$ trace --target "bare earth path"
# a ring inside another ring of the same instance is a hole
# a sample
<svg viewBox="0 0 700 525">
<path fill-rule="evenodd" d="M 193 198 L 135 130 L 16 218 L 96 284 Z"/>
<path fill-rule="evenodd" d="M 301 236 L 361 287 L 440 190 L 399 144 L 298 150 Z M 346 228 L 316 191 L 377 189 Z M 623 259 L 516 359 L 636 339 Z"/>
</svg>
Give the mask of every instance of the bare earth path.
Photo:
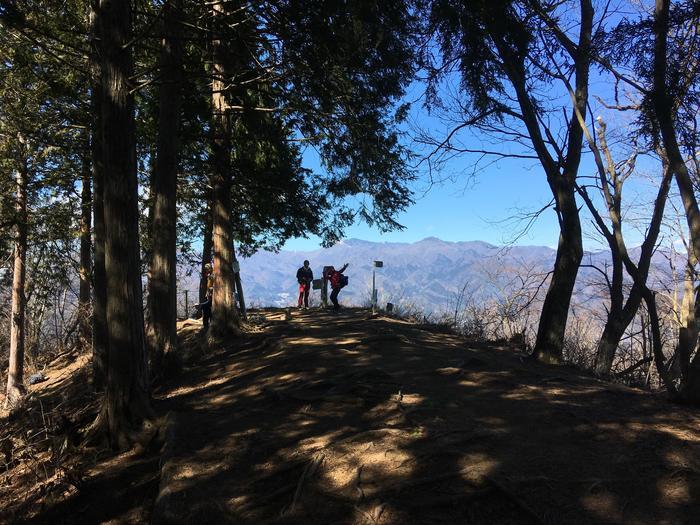
<svg viewBox="0 0 700 525">
<path fill-rule="evenodd" d="M 700 412 L 670 405 L 657 396 L 600 382 L 572 371 L 533 364 L 511 350 L 474 346 L 457 337 L 388 318 L 371 319 L 366 311 L 350 310 L 337 315 L 317 311 L 296 312 L 285 322 L 283 312 L 266 312 L 265 328 L 238 348 L 211 353 L 164 389 L 162 407 L 174 412 L 163 458 L 160 491 L 153 514 L 155 522 L 178 523 L 420 524 L 443 523 L 507 524 L 554 523 L 700 524 Z"/>
</svg>

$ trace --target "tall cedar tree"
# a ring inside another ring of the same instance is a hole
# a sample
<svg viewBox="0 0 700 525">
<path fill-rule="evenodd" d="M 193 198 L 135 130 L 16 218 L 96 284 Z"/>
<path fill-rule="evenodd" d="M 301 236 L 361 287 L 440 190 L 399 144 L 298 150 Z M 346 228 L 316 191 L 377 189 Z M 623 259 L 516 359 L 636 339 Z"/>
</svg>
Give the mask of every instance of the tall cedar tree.
<svg viewBox="0 0 700 525">
<path fill-rule="evenodd" d="M 109 342 L 107 324 L 107 279 L 105 267 L 105 232 L 104 209 L 104 176 L 102 152 L 103 145 L 102 108 L 103 89 L 101 84 L 100 19 L 98 15 L 100 7 L 100 0 L 90 0 L 89 29 L 90 113 L 92 117 L 89 122 L 91 137 L 90 147 L 93 185 L 93 236 L 94 246 L 93 279 L 94 284 L 92 317 L 93 385 L 96 390 L 103 391 L 106 385 L 109 354 L 108 349 Z"/>
<path fill-rule="evenodd" d="M 239 323 L 239 319 L 234 300 L 235 278 L 233 270 L 234 252 L 232 228 L 232 214 L 231 131 L 231 120 L 228 112 L 225 92 L 227 76 L 233 66 L 231 55 L 243 53 L 243 46 L 235 39 L 225 44 L 223 36 L 230 8 L 236 9 L 238 4 L 214 2 L 212 6 L 212 79 L 211 90 L 212 118 L 211 125 L 212 175 L 212 203 L 213 277 L 212 314 L 210 334 L 215 338 L 224 338 L 236 333 Z"/>
<path fill-rule="evenodd" d="M 386 230 L 400 227 L 393 217 L 411 201 L 406 184 L 413 176 L 406 168 L 407 152 L 401 147 L 389 108 L 403 92 L 413 72 L 411 43 L 416 21 L 408 3 L 395 1 L 381 6 L 361 0 L 350 4 L 325 0 L 263 2 L 254 6 L 229 3 L 211 5 L 211 15 L 213 64 L 211 146 L 213 200 L 212 209 L 215 284 L 212 330 L 219 335 L 231 330 L 236 323 L 228 265 L 235 258 L 226 225 L 233 224 L 233 234 L 248 246 L 271 231 L 281 240 L 298 233 L 320 233 L 329 244 L 341 238 L 344 226 L 359 218 Z M 241 167 L 251 163 L 245 159 L 248 150 L 259 152 L 251 165 L 264 171 L 266 167 L 290 188 L 304 189 L 304 174 L 298 161 L 300 151 L 283 143 L 299 139 L 317 148 L 327 174 L 319 177 L 320 184 L 308 186 L 307 196 L 280 191 L 269 176 L 257 178 Z M 261 125 L 278 138 L 259 139 Z M 310 204 L 308 194 L 315 196 Z"/>
<path fill-rule="evenodd" d="M 27 203 L 28 181 L 28 169 L 25 161 L 17 168 L 16 199 L 16 231 L 14 244 L 12 296 L 11 307 L 10 352 L 6 398 L 6 406 L 12 406 L 18 403 L 26 392 L 23 381 L 25 342 L 25 322 L 26 300 L 25 294 L 27 250 Z"/>
<path fill-rule="evenodd" d="M 164 354 L 172 352 L 176 346 L 176 239 L 177 211 L 176 200 L 179 159 L 183 64 L 183 54 L 181 34 L 182 14 L 182 0 L 174 0 L 163 7 L 162 20 L 162 39 L 160 61 L 160 82 L 158 130 L 155 166 L 151 184 L 152 212 L 149 293 L 150 319 L 153 334 L 150 353 L 153 367 L 157 370 Z"/>
<path fill-rule="evenodd" d="M 100 31 L 101 50 L 100 73 L 102 92 L 101 110 L 103 187 L 107 305 L 108 359 L 107 382 L 101 416 L 102 420 L 107 426 L 111 446 L 120 449 L 128 448 L 141 438 L 152 415 L 149 392 L 149 382 L 145 344 L 138 227 L 138 200 L 135 147 L 134 104 L 131 78 L 133 74 L 131 2 L 127 0 L 101 0 L 97 14 Z"/>
</svg>

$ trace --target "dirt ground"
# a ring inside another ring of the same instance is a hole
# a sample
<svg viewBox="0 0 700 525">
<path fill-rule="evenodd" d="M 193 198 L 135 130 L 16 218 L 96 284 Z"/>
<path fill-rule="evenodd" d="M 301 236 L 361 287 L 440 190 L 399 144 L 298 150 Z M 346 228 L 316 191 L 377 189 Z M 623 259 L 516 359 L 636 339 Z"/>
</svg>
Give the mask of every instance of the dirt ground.
<svg viewBox="0 0 700 525">
<path fill-rule="evenodd" d="M 173 516 L 182 523 L 375 523 L 379 524 L 486 523 L 621 523 L 688 524 L 700 522 L 700 412 L 667 404 L 660 396 L 601 382 L 571 370 L 539 365 L 509 349 L 473 345 L 457 337 L 388 318 L 370 318 L 368 311 L 348 311 L 336 315 L 320 311 L 294 312 L 286 322 L 283 314 L 267 313 L 268 327 L 240 349 L 213 354 L 169 386 L 162 407 L 175 412 L 174 447 L 168 454 L 168 478 L 158 506 L 164 517 Z"/>
<path fill-rule="evenodd" d="M 89 354 L 70 352 L 47 364 L 45 369 L 46 381 L 29 387 L 29 396 L 21 411 L 14 413 L 0 411 L 0 523 L 23 523 L 55 525 L 105 523 L 149 523 L 152 504 L 158 489 L 160 456 L 158 452 L 116 454 L 102 449 L 81 447 L 82 432 L 95 418 L 100 403 L 88 384 L 91 367 Z"/>
<path fill-rule="evenodd" d="M 18 471 L 22 463 L 10 465 L 0 477 L 0 523 L 147 523 L 151 521 L 206 524 L 520 524 L 543 523 L 700 524 L 700 411 L 668 404 L 661 396 L 599 381 L 574 370 L 537 364 L 509 348 L 472 343 L 434 329 L 384 317 L 372 318 L 365 310 L 346 310 L 338 314 L 316 310 L 290 312 L 275 310 L 252 314 L 253 328 L 242 340 L 218 350 L 210 350 L 156 391 L 156 409 L 169 415 L 168 441 L 163 454 L 123 455 L 67 453 L 53 481 L 31 484 L 38 466 Z M 43 387 L 45 404 L 70 401 L 69 386 L 86 380 L 86 368 L 78 366 L 72 374 Z M 71 423 L 77 427 L 86 424 L 95 401 L 86 396 L 74 402 Z M 199 346 L 198 324 L 189 322 L 181 328 L 184 349 Z M 56 445 L 42 452 L 50 463 Z"/>
</svg>

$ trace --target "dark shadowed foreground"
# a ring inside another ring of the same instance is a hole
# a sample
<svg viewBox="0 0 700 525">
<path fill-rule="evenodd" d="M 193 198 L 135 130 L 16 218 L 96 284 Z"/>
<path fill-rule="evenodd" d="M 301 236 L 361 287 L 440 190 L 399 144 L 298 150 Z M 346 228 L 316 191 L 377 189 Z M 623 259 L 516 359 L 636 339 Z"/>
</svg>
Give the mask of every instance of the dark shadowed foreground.
<svg viewBox="0 0 700 525">
<path fill-rule="evenodd" d="M 241 350 L 212 355 L 183 377 L 167 396 L 167 408 L 175 411 L 172 448 L 167 450 L 155 518 L 216 523 L 596 523 L 692 523 L 700 514 L 700 415 L 639 391 L 603 383 L 570 371 L 534 364 L 506 349 L 475 348 L 459 338 L 386 318 L 370 319 L 366 312 L 347 311 L 337 316 L 315 312 L 295 313 L 288 323 L 282 314 Z"/>
<path fill-rule="evenodd" d="M 259 313 L 256 330 L 238 345 L 204 355 L 160 392 L 159 409 L 171 412 L 158 489 L 152 477 L 159 459 L 126 458 L 106 460 L 73 496 L 35 512 L 34 522 L 68 523 L 113 522 L 207 523 L 400 524 L 461 523 L 494 524 L 565 523 L 692 524 L 700 517 L 700 413 L 666 403 L 660 396 L 597 381 L 570 370 L 536 364 L 508 349 L 476 345 L 432 329 L 385 318 L 371 319 L 366 311 L 346 311 L 338 315 L 314 311 L 293 313 L 289 321 L 280 310 Z M 196 343 L 197 325 L 185 324 L 180 334 L 186 348 Z"/>
</svg>

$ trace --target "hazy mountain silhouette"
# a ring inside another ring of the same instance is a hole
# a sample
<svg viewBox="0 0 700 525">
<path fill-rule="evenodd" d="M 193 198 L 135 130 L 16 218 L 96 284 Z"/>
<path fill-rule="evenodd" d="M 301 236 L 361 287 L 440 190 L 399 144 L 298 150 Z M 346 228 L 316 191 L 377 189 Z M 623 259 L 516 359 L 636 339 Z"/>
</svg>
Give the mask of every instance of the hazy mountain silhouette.
<svg viewBox="0 0 700 525">
<path fill-rule="evenodd" d="M 554 249 L 542 246 L 520 246 L 500 247 L 481 241 L 447 242 L 433 236 L 414 243 L 374 242 L 356 239 L 347 239 L 330 248 L 304 251 L 259 252 L 249 258 L 241 258 L 241 275 L 248 304 L 260 306 L 285 306 L 295 304 L 297 292 L 296 271 L 305 259 L 309 259 L 315 278 L 320 278 L 324 265 L 342 266 L 346 261 L 350 264 L 346 273 L 350 279 L 349 286 L 342 291 L 341 298 L 346 304 L 361 305 L 369 301 L 371 288 L 373 260 L 382 260 L 385 266 L 377 272 L 377 284 L 382 304 L 388 301 L 410 303 L 430 311 L 443 310 L 465 285 L 476 300 L 489 297 L 510 287 L 521 285 L 518 276 L 525 277 L 529 274 L 532 282 L 540 282 L 552 268 L 556 254 Z M 576 293 L 584 300 L 601 295 L 602 276 L 598 271 L 585 266 L 580 269 Z M 584 264 L 604 269 L 610 258 L 607 251 L 585 253 Z M 185 280 L 184 287 L 193 291 L 197 289 L 197 274 Z M 655 259 L 657 268 L 669 267 L 663 256 L 657 255 Z M 638 250 L 633 248 L 630 252 L 635 259 Z M 320 292 L 314 291 L 316 301 L 320 300 Z"/>
</svg>

